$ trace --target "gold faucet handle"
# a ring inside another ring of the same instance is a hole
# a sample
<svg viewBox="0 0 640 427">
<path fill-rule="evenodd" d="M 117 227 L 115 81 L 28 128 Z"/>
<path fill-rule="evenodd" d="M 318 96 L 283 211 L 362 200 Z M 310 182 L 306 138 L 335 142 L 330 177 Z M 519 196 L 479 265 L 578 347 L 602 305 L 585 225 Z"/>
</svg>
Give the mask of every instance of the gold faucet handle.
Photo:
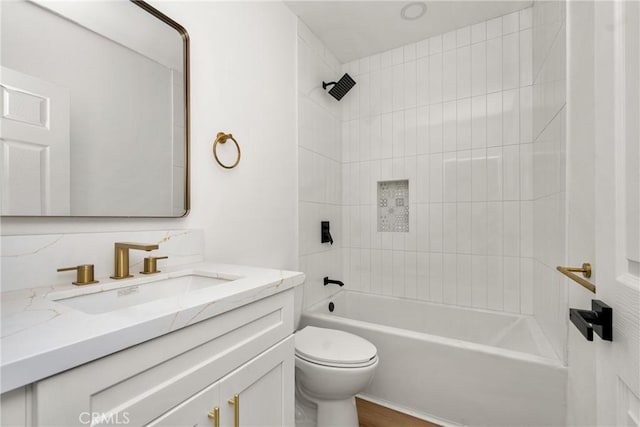
<svg viewBox="0 0 640 427">
<path fill-rule="evenodd" d="M 160 271 L 161 270 L 157 270 L 157 260 L 162 259 L 166 259 L 169 257 L 167 256 L 156 257 L 150 256 L 150 257 L 146 257 L 145 256 L 143 266 L 144 264 L 144 271 L 140 272 L 142 274 L 150 274 L 159 273 Z"/>
<path fill-rule="evenodd" d="M 84 285 L 97 283 L 100 281 L 94 280 L 94 264 L 83 264 L 75 267 L 71 267 L 61 268 L 57 269 L 58 272 L 66 271 L 77 270 L 77 277 L 76 281 L 72 282 L 75 285 Z"/>
</svg>

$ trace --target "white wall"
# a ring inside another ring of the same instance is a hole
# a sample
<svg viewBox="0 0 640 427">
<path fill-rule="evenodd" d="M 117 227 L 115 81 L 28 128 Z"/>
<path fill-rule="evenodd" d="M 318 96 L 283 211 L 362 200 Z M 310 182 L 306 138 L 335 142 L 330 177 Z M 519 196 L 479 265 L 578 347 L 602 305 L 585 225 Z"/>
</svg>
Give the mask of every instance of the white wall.
<svg viewBox="0 0 640 427">
<path fill-rule="evenodd" d="M 562 276 L 556 270 L 557 265 L 566 265 L 566 173 L 566 50 L 565 2 L 535 2 L 533 8 L 533 76 L 534 80 L 533 97 L 533 144 L 534 268 L 534 315 L 560 358 L 566 361 L 567 307 L 567 289 Z"/>
<path fill-rule="evenodd" d="M 299 126 L 298 130 L 299 170 L 299 201 L 300 219 L 299 230 L 300 270 L 306 274 L 304 307 L 306 307 L 338 291 L 338 287 L 334 285 L 323 286 L 323 277 L 327 276 L 336 280 L 343 280 L 342 267 L 342 248 L 343 244 L 341 195 L 342 187 L 341 152 L 341 104 L 322 89 L 322 82 L 333 81 L 340 77 L 340 63 L 310 31 L 302 22 L 298 20 L 298 114 Z M 320 232 L 321 221 L 330 221 L 331 233 L 334 240 L 333 245 L 321 243 Z"/>
<path fill-rule="evenodd" d="M 183 40 L 174 28 L 151 15 L 141 8 L 131 8 L 127 2 L 53 2 L 34 0 L 37 5 L 73 22 L 80 23 L 85 28 L 105 37 L 163 65 L 167 68 L 176 70 L 183 71 Z M 114 21 L 119 22 L 118 26 L 113 25 Z"/>
<path fill-rule="evenodd" d="M 154 5 L 183 25 L 191 36 L 191 108 L 192 116 L 191 167 L 191 215 L 181 219 L 1 218 L 2 234 L 54 234 L 144 230 L 204 229 L 205 259 L 225 262 L 294 269 L 298 266 L 297 160 L 296 127 L 296 18 L 283 4 L 269 2 L 159 2 Z M 232 132 L 243 150 L 242 162 L 235 170 L 224 170 L 214 162 L 211 152 L 213 139 L 218 131 Z M 70 257 L 71 264 L 92 261 L 82 256 L 82 247 Z M 114 247 L 104 247 L 104 251 L 111 254 Z"/>
<path fill-rule="evenodd" d="M 532 263 L 533 248 L 532 89 L 532 9 L 517 12 L 346 64 L 343 69 L 355 78 L 357 85 L 343 100 L 343 189 L 345 252 L 345 274 L 349 288 L 368 292 L 519 313 L 533 314 Z M 377 231 L 376 181 L 409 179 L 409 233 L 385 233 Z"/>
</svg>

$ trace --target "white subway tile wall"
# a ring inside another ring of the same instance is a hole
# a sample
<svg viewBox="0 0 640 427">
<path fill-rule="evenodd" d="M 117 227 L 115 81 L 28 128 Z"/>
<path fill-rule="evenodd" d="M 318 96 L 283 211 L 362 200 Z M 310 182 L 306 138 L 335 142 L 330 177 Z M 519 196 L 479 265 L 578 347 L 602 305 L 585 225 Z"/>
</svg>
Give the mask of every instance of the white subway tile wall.
<svg viewBox="0 0 640 427">
<path fill-rule="evenodd" d="M 342 101 L 342 124 L 322 122 L 312 129 L 326 136 L 327 128 L 342 130 L 342 217 L 343 277 L 349 289 L 517 313 L 534 314 L 537 263 L 534 259 L 534 218 L 551 216 L 535 203 L 542 193 L 551 194 L 561 177 L 551 170 L 560 162 L 537 164 L 537 158 L 548 154 L 547 145 L 557 143 L 554 133 L 536 150 L 534 140 L 552 116 L 547 112 L 537 120 L 533 110 L 539 106 L 533 75 L 541 74 L 558 89 L 559 74 L 540 66 L 535 74 L 535 55 L 542 58 L 544 49 L 537 49 L 534 44 L 536 12 L 530 8 L 342 65 L 342 72 L 349 72 L 358 83 Z M 408 233 L 378 232 L 376 195 L 377 181 L 409 179 L 410 221 Z M 327 203 L 330 210 L 335 200 L 303 200 L 303 190 L 315 197 L 335 195 L 332 188 L 310 189 L 322 174 L 305 179 L 306 165 L 318 156 L 330 164 L 339 160 L 317 150 L 303 154 L 305 142 L 301 140 L 301 203 Z M 546 103 L 562 104 L 560 99 L 544 91 Z M 309 256 L 301 234 L 301 259 Z M 554 54 L 548 60 L 560 64 L 561 54 Z M 550 36 L 544 35 L 544 43 L 551 48 Z M 313 134 L 311 140 L 325 139 Z M 320 206 L 313 205 L 316 217 Z"/>
<path fill-rule="evenodd" d="M 530 203 L 521 207 L 524 216 L 529 216 L 533 219 L 532 232 L 522 239 L 520 251 L 532 248 L 533 254 L 532 264 L 521 264 L 521 271 L 533 272 L 533 280 L 521 289 L 533 298 L 534 315 L 559 357 L 566 361 L 567 311 L 568 291 L 555 267 L 566 263 L 565 224 L 565 167 L 566 135 L 565 126 L 566 104 L 566 48 L 565 5 L 561 2 L 535 2 L 532 10 L 525 17 L 532 29 L 533 51 L 532 74 L 533 85 L 531 94 L 521 92 L 521 108 L 530 103 L 533 113 L 533 122 L 526 124 L 526 132 L 530 134 L 533 141 L 531 152 L 521 150 L 521 168 L 531 168 L 533 182 L 521 177 L 520 193 L 532 195 Z M 533 242 L 526 241 L 532 236 Z M 522 97 L 527 98 L 524 105 Z M 523 230 L 527 225 L 521 225 Z"/>
<path fill-rule="evenodd" d="M 341 75 L 341 67 L 337 60 L 308 28 L 298 21 L 298 108 L 299 206 L 299 269 L 306 274 L 304 303 L 305 307 L 339 290 L 334 286 L 323 287 L 322 278 L 326 276 L 342 281 L 342 236 L 350 230 L 343 228 L 342 204 L 343 174 L 355 172 L 355 177 L 349 176 L 347 181 L 359 184 L 358 172 L 341 163 L 342 159 L 370 158 L 370 144 L 358 145 L 361 139 L 380 140 L 379 130 L 356 122 L 341 122 L 341 105 L 323 91 L 321 82 L 337 80 Z M 361 71 L 367 75 L 357 80 L 359 84 L 367 85 L 366 80 L 371 78 L 371 65 L 376 61 L 367 59 L 350 64 L 349 75 L 359 75 Z M 353 101 L 349 106 L 356 113 L 368 114 L 373 104 L 368 91 L 363 91 L 357 102 Z M 331 245 L 320 241 L 320 221 L 330 221 L 331 233 L 335 243 Z M 370 199 L 346 186 L 349 197 L 361 203 L 365 203 Z M 350 143 L 341 144 L 343 138 Z M 358 85 L 351 90 L 357 93 Z"/>
</svg>

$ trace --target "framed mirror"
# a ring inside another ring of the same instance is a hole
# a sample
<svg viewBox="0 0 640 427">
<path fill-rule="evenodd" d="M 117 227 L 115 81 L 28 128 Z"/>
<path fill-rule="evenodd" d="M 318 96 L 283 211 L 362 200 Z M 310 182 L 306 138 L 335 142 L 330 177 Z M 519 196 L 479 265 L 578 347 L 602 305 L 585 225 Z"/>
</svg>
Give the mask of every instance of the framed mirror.
<svg viewBox="0 0 640 427">
<path fill-rule="evenodd" d="M 4 216 L 158 217 L 181 217 L 189 212 L 189 38 L 184 28 L 143 1 L 40 1 L 16 0 L 0 3 L 0 89 L 2 93 L 0 133 L 0 213 Z"/>
</svg>

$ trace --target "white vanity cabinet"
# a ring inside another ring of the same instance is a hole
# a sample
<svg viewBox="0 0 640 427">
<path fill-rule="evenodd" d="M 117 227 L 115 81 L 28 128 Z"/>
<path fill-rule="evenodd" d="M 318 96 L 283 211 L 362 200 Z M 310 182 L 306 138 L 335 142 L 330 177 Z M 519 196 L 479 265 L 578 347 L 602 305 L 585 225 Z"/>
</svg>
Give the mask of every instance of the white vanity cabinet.
<svg viewBox="0 0 640 427">
<path fill-rule="evenodd" d="M 258 427 L 273 426 L 293 426 L 294 422 L 292 418 L 294 401 L 293 382 L 293 360 L 291 356 L 294 346 L 293 337 L 291 336 L 228 375 L 149 424 L 150 427 L 201 426 L 229 427 L 237 425 Z M 236 404 L 240 410 L 236 412 Z"/>
<path fill-rule="evenodd" d="M 232 310 L 45 379 L 34 384 L 27 400 L 31 409 L 25 410 L 25 425 L 48 426 L 117 425 L 142 426 L 236 426 L 235 405 L 227 402 L 239 394 L 239 426 L 294 426 L 294 362 L 293 323 L 293 288 Z M 216 406 L 220 409 L 218 424 L 207 416 Z"/>
</svg>

